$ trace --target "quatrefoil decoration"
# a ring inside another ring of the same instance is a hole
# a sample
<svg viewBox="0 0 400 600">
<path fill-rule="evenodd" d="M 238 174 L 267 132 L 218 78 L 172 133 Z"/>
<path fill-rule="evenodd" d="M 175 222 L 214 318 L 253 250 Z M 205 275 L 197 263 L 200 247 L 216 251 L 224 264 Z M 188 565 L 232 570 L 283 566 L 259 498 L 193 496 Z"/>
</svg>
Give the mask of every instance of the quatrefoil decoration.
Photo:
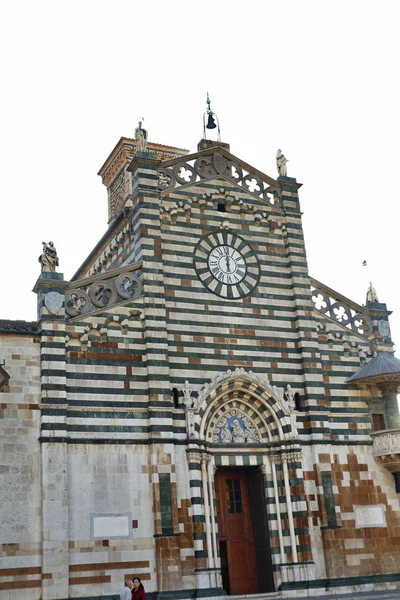
<svg viewBox="0 0 400 600">
<path fill-rule="evenodd" d="M 173 174 L 172 171 L 165 169 L 160 169 L 158 172 L 158 189 L 162 191 L 163 190 L 165 190 L 173 188 L 175 184 L 175 179 Z"/>
<path fill-rule="evenodd" d="M 317 289 L 316 289 L 312 291 L 312 300 L 316 309 L 322 312 L 326 312 L 329 310 L 330 306 L 330 301 L 329 297 L 326 293 L 321 290 Z"/>
<path fill-rule="evenodd" d="M 330 311 L 331 317 L 341 324 L 348 325 L 351 321 L 351 312 L 345 304 L 341 302 L 335 302 L 330 306 Z"/>
<path fill-rule="evenodd" d="M 353 331 L 365 337 L 371 336 L 373 332 L 373 326 L 371 320 L 365 315 L 358 313 L 353 316 L 351 320 L 351 326 Z"/>
<path fill-rule="evenodd" d="M 141 294 L 142 290 L 142 284 L 141 280 L 137 277 L 129 273 L 123 273 L 116 278 L 115 283 L 115 287 L 119 295 L 120 296 L 125 299 L 132 299 L 137 297 Z"/>
<path fill-rule="evenodd" d="M 260 178 L 257 176 L 251 173 L 248 174 L 248 175 L 244 177 L 243 182 L 243 183 L 248 189 L 251 193 L 258 195 L 263 192 L 263 184 Z"/>
<path fill-rule="evenodd" d="M 182 185 L 195 182 L 197 177 L 196 173 L 193 167 L 186 163 L 175 165 L 173 169 L 173 172 L 177 181 Z"/>
<path fill-rule="evenodd" d="M 204 179 L 216 175 L 216 171 L 213 164 L 211 155 L 204 157 L 200 157 L 194 162 L 194 167 L 200 178 Z"/>
<path fill-rule="evenodd" d="M 90 300 L 87 294 L 83 290 L 77 289 L 67 291 L 65 297 L 65 310 L 67 315 L 71 317 L 77 317 L 75 316 L 86 314 L 90 309 L 91 305 Z"/>
<path fill-rule="evenodd" d="M 239 165 L 237 165 L 234 163 L 230 162 L 228 166 L 228 169 L 227 174 L 232 180 L 237 182 L 238 184 L 243 178 L 243 172 Z"/>
<path fill-rule="evenodd" d="M 89 289 L 89 296 L 92 303 L 95 307 L 99 308 L 103 308 L 109 305 L 115 304 L 117 300 L 117 293 L 113 285 L 106 281 L 100 281 L 91 285 Z"/>
</svg>

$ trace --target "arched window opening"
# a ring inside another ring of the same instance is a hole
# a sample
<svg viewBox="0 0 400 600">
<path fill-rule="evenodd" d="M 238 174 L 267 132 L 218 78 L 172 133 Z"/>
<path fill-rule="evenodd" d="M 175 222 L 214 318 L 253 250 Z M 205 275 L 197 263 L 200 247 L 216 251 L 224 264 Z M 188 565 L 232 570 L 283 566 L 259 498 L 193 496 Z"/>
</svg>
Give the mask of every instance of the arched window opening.
<svg viewBox="0 0 400 600">
<path fill-rule="evenodd" d="M 294 395 L 294 398 L 296 411 L 300 411 L 302 410 L 302 406 L 300 394 L 296 392 Z"/>
<path fill-rule="evenodd" d="M 177 388 L 173 388 L 172 391 L 172 400 L 174 408 L 180 408 L 179 401 L 179 392 Z"/>
</svg>

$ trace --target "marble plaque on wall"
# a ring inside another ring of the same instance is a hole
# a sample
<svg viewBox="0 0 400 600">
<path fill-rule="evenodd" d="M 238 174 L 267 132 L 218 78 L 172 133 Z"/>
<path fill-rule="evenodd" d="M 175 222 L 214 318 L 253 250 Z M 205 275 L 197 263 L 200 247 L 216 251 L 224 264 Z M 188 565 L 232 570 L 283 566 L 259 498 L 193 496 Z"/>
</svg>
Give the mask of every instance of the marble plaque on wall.
<svg viewBox="0 0 400 600">
<path fill-rule="evenodd" d="M 379 527 L 386 527 L 385 508 L 383 504 L 373 505 L 353 506 L 355 516 L 356 528 Z"/>
<path fill-rule="evenodd" d="M 91 540 L 102 539 L 128 539 L 132 537 L 132 513 L 124 513 L 122 514 L 94 514 L 90 515 L 91 523 Z"/>
</svg>

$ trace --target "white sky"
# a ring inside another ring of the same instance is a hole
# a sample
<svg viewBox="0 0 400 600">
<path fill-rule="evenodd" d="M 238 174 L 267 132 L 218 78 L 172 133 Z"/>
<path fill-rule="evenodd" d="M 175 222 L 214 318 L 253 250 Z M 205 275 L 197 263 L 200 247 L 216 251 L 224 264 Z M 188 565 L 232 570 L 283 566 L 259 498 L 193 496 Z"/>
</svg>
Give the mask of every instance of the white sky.
<svg viewBox="0 0 400 600">
<path fill-rule="evenodd" d="M 232 153 L 276 178 L 275 153 L 281 147 L 289 161 L 288 174 L 304 184 L 300 190 L 310 274 L 358 303 L 364 303 L 368 281 L 372 278 L 380 299 L 396 312 L 391 319 L 393 337 L 400 345 L 400 311 L 398 266 L 399 196 L 395 174 L 399 165 L 399 3 L 395 1 L 321 0 L 183 2 L 175 0 L 150 2 L 86 0 L 65 2 L 18 0 L 3 3 L 0 10 L 0 36 L 2 91 L 0 98 L 0 143 L 2 178 L 0 221 L 1 279 L 0 318 L 35 320 L 36 302 L 31 290 L 40 272 L 38 260 L 42 241 L 54 240 L 60 259 L 60 271 L 70 278 L 107 228 L 107 195 L 96 173 L 121 136 L 132 137 L 139 117 L 143 115 L 150 140 L 194 150 L 202 134 L 202 117 L 207 89 L 221 124 L 222 139 L 230 143 Z M 366 256 L 368 268 L 360 266 Z"/>
</svg>

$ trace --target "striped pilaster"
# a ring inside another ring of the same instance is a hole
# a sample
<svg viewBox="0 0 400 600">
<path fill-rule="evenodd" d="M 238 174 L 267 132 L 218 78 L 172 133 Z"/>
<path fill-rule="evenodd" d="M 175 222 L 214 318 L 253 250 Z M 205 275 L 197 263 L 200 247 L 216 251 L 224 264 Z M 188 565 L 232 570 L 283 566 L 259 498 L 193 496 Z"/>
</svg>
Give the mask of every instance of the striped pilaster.
<svg viewBox="0 0 400 600">
<path fill-rule="evenodd" d="M 288 260 L 288 265 L 291 275 L 291 284 L 294 304 L 293 317 L 293 326 L 297 335 L 297 340 L 296 344 L 301 361 L 302 378 L 304 383 L 304 406 L 310 408 L 316 405 L 321 405 L 325 398 L 325 392 L 323 382 L 320 351 L 315 334 L 316 322 L 313 316 L 313 307 L 310 294 L 310 284 L 298 192 L 300 186 L 295 179 L 286 177 L 279 177 L 282 191 L 282 201 L 286 215 L 286 237 L 285 244 Z"/>
<path fill-rule="evenodd" d="M 189 471 L 190 496 L 192 508 L 192 516 L 195 558 L 195 569 L 203 569 L 207 567 L 208 554 L 206 544 L 206 530 L 204 506 L 203 486 L 201 465 L 202 453 L 195 450 L 187 450 L 187 456 Z"/>
<path fill-rule="evenodd" d="M 271 465 L 272 481 L 276 491 L 275 498 L 271 494 L 267 494 L 269 506 L 275 505 L 275 510 L 271 509 L 271 514 L 275 513 L 275 518 L 280 519 L 281 532 L 278 525 L 274 528 L 277 532 L 284 550 L 284 554 L 281 564 L 304 563 L 312 560 L 310 540 L 308 525 L 308 518 L 301 457 L 301 453 L 298 449 L 285 451 L 271 452 L 268 456 Z M 279 514 L 275 512 L 279 503 Z"/>
<path fill-rule="evenodd" d="M 132 199 L 134 210 L 134 216 L 139 222 L 137 230 L 139 250 L 135 250 L 141 257 L 143 268 L 143 279 L 144 339 L 146 350 L 146 363 L 149 406 L 157 406 L 160 402 L 164 403 L 171 402 L 171 390 L 170 386 L 167 323 L 167 315 L 165 301 L 164 270 L 162 250 L 161 231 L 159 217 L 159 202 L 157 168 L 159 162 L 145 153 L 137 153 L 134 158 L 129 168 L 132 174 Z M 150 430 L 153 424 L 157 424 L 150 415 Z M 166 437 L 172 437 L 166 432 Z"/>
<path fill-rule="evenodd" d="M 69 597 L 69 531 L 68 508 L 68 462 L 67 439 L 67 412 L 65 324 L 64 296 L 66 284 L 61 273 L 43 273 L 33 289 L 38 295 L 38 307 L 39 329 L 41 333 L 41 414 L 42 492 L 42 593 L 43 600 L 50 600 Z M 44 412 L 43 408 L 51 409 L 51 414 Z M 46 440 L 57 440 L 58 444 L 50 443 Z"/>
<path fill-rule="evenodd" d="M 180 589 L 182 585 L 182 577 L 180 557 L 180 537 L 175 462 L 174 449 L 173 445 L 161 444 L 151 444 L 150 449 L 151 477 L 153 492 L 153 512 L 154 518 L 156 566 L 158 591 L 165 591 L 173 589 Z"/>
</svg>

